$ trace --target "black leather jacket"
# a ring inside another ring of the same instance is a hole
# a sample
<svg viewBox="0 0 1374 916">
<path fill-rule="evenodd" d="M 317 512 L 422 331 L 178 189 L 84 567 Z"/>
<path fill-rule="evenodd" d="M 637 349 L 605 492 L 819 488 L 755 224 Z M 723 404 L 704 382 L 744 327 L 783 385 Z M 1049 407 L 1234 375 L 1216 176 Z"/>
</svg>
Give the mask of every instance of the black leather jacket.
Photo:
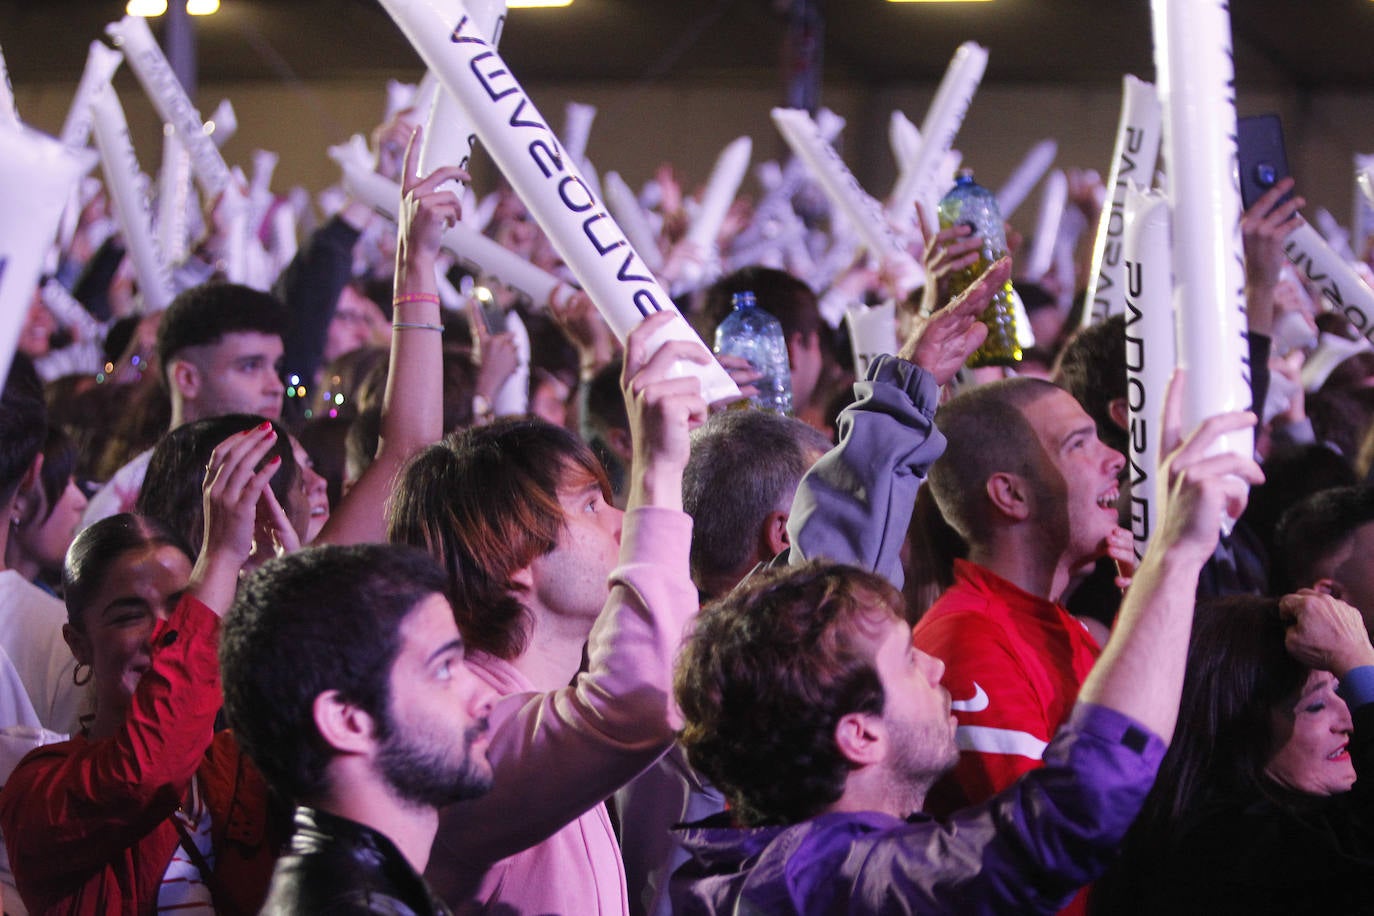
<svg viewBox="0 0 1374 916">
<path fill-rule="evenodd" d="M 383 835 L 359 823 L 301 805 L 294 813 L 294 831 L 288 846 L 276 864 L 265 905 L 260 912 L 265 916 L 296 916 L 300 914 L 377 914 L 381 916 L 449 916 L 450 911 L 439 901 L 390 840 Z"/>
</svg>

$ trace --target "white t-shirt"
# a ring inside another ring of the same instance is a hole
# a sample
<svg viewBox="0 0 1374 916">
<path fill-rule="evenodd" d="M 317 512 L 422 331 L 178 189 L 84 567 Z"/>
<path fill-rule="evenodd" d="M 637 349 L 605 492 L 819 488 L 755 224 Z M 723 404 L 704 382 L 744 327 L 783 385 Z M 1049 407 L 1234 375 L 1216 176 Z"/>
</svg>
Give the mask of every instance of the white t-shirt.
<svg viewBox="0 0 1374 916">
<path fill-rule="evenodd" d="M 75 685 L 73 678 L 76 662 L 62 635 L 62 628 L 67 620 L 66 608 L 62 602 L 26 580 L 14 570 L 0 571 L 0 646 L 9 656 L 41 725 L 50 731 L 71 734 L 79 730 L 79 716 L 84 711 L 86 690 Z"/>
<path fill-rule="evenodd" d="M 28 691 L 3 646 L 0 646 L 0 730 L 14 726 L 31 727 L 41 727 L 41 723 L 28 696 Z M 12 770 L 14 765 L 7 766 L 0 753 L 0 786 Z M 17 765 L 18 759 L 12 762 Z"/>
<path fill-rule="evenodd" d="M 108 482 L 92 496 L 82 517 L 81 528 L 85 528 L 97 521 L 124 512 L 132 511 L 140 491 L 154 450 L 149 449 L 137 455 L 113 474 Z"/>
</svg>

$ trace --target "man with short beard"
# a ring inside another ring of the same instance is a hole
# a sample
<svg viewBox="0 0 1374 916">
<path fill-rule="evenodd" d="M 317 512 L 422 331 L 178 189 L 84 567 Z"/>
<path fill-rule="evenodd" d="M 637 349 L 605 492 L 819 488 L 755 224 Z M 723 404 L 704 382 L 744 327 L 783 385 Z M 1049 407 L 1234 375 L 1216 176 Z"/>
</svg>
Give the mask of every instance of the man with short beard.
<svg viewBox="0 0 1374 916">
<path fill-rule="evenodd" d="M 279 795 L 296 802 L 293 837 L 276 866 L 263 913 L 279 916 L 327 912 L 448 914 L 420 876 L 428 859 L 442 805 L 482 795 L 491 787 L 492 773 L 486 757 L 487 719 L 494 694 L 463 664 L 464 646 L 444 593 L 445 575 L 426 555 L 405 547 L 369 545 L 310 549 L 266 564 L 244 584 L 223 625 L 221 664 L 226 709 L 238 739 Z"/>
</svg>

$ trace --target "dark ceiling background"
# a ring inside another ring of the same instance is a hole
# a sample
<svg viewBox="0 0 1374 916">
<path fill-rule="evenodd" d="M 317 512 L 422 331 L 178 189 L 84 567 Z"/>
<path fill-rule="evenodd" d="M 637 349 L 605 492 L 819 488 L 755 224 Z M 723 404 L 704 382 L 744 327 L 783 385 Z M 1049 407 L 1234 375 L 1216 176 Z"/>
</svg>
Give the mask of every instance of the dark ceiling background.
<svg viewBox="0 0 1374 916">
<path fill-rule="evenodd" d="M 1000 0 L 974 4 L 888 3 L 881 0 L 819 0 L 824 22 L 825 79 L 876 85 L 932 82 L 939 79 L 955 45 L 972 38 L 992 51 L 986 81 L 1115 84 L 1123 72 L 1152 75 L 1148 0 Z M 576 0 L 564 10 L 512 10 L 501 48 L 525 80 L 649 82 L 664 80 L 778 80 L 786 18 L 779 10 L 784 0 Z M 220 14 L 197 19 L 201 80 L 320 79 L 419 69 L 419 61 L 375 0 L 223 0 Z M 1374 3 L 1369 0 L 1236 0 L 1231 4 L 1239 84 L 1247 89 L 1362 90 L 1374 86 Z M 73 81 L 79 76 L 88 42 L 123 13 L 123 0 L 0 0 L 0 42 L 15 80 Z"/>
</svg>

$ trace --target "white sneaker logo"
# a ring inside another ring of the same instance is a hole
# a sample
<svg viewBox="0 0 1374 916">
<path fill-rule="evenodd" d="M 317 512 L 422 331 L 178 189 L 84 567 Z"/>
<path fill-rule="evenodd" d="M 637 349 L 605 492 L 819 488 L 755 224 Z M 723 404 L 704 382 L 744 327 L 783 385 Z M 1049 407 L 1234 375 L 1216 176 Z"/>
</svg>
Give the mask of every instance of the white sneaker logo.
<svg viewBox="0 0 1374 916">
<path fill-rule="evenodd" d="M 952 700 L 949 707 L 954 711 L 975 713 L 985 710 L 989 704 L 988 695 L 978 683 L 973 682 L 974 693 L 971 698 L 964 700 Z"/>
</svg>

